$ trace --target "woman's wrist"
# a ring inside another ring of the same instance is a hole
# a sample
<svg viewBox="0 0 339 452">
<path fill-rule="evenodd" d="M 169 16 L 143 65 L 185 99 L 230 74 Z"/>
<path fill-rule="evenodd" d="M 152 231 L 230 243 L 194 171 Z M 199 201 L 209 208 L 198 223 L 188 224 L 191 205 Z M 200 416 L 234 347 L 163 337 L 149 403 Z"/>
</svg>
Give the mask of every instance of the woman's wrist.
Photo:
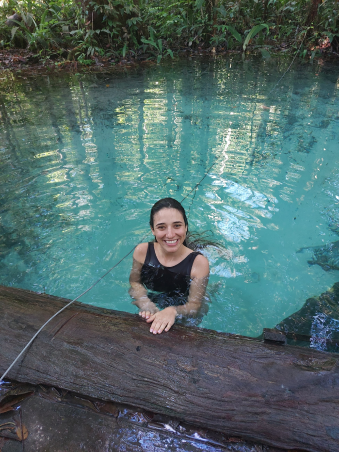
<svg viewBox="0 0 339 452">
<path fill-rule="evenodd" d="M 182 316 L 178 311 L 178 307 L 174 305 L 175 306 L 171 306 L 169 307 L 173 309 L 175 314 L 175 318 L 181 318 Z"/>
<path fill-rule="evenodd" d="M 155 303 L 148 298 L 147 296 L 143 296 L 138 299 L 138 303 L 135 303 L 139 308 L 140 311 L 148 311 L 152 313 L 153 314 L 159 311 L 159 310 Z"/>
</svg>

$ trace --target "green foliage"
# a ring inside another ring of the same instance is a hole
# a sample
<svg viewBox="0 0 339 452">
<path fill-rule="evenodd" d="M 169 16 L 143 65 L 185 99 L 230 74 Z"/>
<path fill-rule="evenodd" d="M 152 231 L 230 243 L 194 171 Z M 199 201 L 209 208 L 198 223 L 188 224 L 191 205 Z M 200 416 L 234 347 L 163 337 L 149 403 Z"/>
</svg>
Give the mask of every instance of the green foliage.
<svg viewBox="0 0 339 452">
<path fill-rule="evenodd" d="M 149 27 L 150 35 L 149 39 L 144 39 L 146 38 L 142 37 L 141 40 L 144 45 L 143 47 L 144 52 L 149 51 L 155 55 L 157 59 L 157 63 L 160 63 L 161 59 L 165 56 L 170 55 L 173 59 L 173 54 L 172 50 L 168 49 L 164 52 L 163 51 L 163 47 L 162 40 L 160 39 L 156 39 L 154 33 L 154 29 L 151 27 Z"/>
<path fill-rule="evenodd" d="M 269 28 L 267 24 L 259 24 L 261 25 L 257 25 L 252 28 L 247 35 L 245 40 L 243 44 L 243 50 L 245 51 L 251 39 L 253 38 L 261 31 L 265 28 L 266 28 L 269 33 Z"/>
<path fill-rule="evenodd" d="M 271 55 L 268 51 L 268 50 L 264 48 L 260 48 L 261 53 L 263 58 L 266 59 L 270 59 Z"/>
<path fill-rule="evenodd" d="M 273 48 L 282 44 L 286 47 L 296 49 L 304 39 L 304 46 L 300 52 L 300 56 L 313 59 L 320 53 L 316 51 L 317 46 L 328 39 L 330 41 L 339 36 L 339 2 L 335 0 L 323 0 L 318 9 L 310 25 L 305 25 L 313 0 L 138 0 L 64 0 L 5 0 L 0 11 L 0 42 L 3 47 L 26 47 L 46 58 L 53 54 L 68 55 L 68 59 L 76 59 L 83 64 L 90 64 L 98 54 L 110 58 L 135 56 L 141 53 L 147 53 L 159 62 L 166 56 L 174 57 L 172 49 L 201 47 L 207 49 L 212 47 L 261 52 L 262 58 L 268 58 Z M 14 12 L 19 14 L 22 20 L 13 20 L 9 26 L 5 19 Z"/>
</svg>

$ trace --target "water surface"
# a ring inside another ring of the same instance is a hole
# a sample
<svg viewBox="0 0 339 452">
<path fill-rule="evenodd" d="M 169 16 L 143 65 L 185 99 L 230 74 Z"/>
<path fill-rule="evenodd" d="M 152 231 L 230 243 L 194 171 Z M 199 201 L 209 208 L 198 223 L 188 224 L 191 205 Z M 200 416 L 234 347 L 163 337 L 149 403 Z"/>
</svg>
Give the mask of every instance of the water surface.
<svg viewBox="0 0 339 452">
<path fill-rule="evenodd" d="M 183 203 L 189 214 L 189 228 L 198 231 L 210 230 L 225 249 L 209 248 L 205 251 L 211 263 L 211 275 L 208 290 L 211 301 L 210 310 L 200 326 L 221 331 L 256 336 L 266 327 L 272 327 L 302 306 L 307 298 L 320 295 L 339 280 L 338 269 L 326 271 L 318 265 L 309 265 L 313 252 L 309 247 L 323 245 L 338 240 L 339 215 L 338 210 L 339 194 L 338 153 L 339 131 L 338 65 L 321 62 L 312 65 L 297 61 L 276 88 L 273 87 L 289 65 L 289 60 L 242 60 L 233 58 L 224 58 L 187 60 L 123 72 L 119 74 L 56 75 L 12 79 L 5 74 L 1 80 L 0 111 L 0 228 L 1 284 L 72 298 L 80 294 L 135 246 L 147 231 L 150 207 L 161 197 L 172 196 L 181 201 L 191 191 L 217 158 L 216 163 L 208 175 Z M 80 301 L 114 309 L 136 312 L 127 292 L 131 260 L 131 255 Z"/>
</svg>

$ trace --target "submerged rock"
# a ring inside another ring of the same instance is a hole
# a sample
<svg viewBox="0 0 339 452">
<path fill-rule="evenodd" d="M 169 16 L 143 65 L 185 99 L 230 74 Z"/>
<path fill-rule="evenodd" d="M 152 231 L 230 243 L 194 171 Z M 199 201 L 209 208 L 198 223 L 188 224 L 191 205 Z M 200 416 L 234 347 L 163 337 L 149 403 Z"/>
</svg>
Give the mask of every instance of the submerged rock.
<svg viewBox="0 0 339 452">
<path fill-rule="evenodd" d="M 322 267 L 325 271 L 334 270 L 339 270 L 339 241 L 335 241 L 325 245 L 306 248 L 302 248 L 297 252 L 301 252 L 306 249 L 311 249 L 314 253 L 313 259 L 308 261 L 311 266 L 316 264 Z"/>
<path fill-rule="evenodd" d="M 286 333 L 288 340 L 296 343 L 296 345 L 300 345 L 304 342 L 316 349 L 330 351 L 339 351 L 339 282 L 336 282 L 331 289 L 323 293 L 318 297 L 314 297 L 307 299 L 301 309 L 290 316 L 281 321 L 275 328 Z"/>
</svg>

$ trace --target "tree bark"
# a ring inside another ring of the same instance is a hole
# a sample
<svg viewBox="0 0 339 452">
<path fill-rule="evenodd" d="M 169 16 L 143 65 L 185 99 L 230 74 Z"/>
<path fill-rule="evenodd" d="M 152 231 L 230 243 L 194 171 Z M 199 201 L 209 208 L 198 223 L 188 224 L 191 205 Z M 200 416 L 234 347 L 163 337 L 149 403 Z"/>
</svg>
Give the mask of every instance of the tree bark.
<svg viewBox="0 0 339 452">
<path fill-rule="evenodd" d="M 89 396 L 126 404 L 169 415 L 193 424 L 246 439 L 286 449 L 296 448 L 308 451 L 339 451 L 339 355 L 305 348 L 273 345 L 248 338 L 196 328 L 175 326 L 167 333 L 153 335 L 149 333 L 149 326 L 137 315 L 97 308 L 79 303 L 74 303 L 54 319 L 39 335 L 24 356 L 8 374 L 8 378 L 23 382 L 52 385 Z M 41 325 L 67 302 L 63 299 L 0 286 L 0 373 L 4 372 Z"/>
<path fill-rule="evenodd" d="M 317 16 L 318 12 L 319 5 L 321 4 L 321 0 L 312 0 L 310 9 L 307 17 L 305 22 L 305 26 L 309 26 L 313 23 Z"/>
</svg>

